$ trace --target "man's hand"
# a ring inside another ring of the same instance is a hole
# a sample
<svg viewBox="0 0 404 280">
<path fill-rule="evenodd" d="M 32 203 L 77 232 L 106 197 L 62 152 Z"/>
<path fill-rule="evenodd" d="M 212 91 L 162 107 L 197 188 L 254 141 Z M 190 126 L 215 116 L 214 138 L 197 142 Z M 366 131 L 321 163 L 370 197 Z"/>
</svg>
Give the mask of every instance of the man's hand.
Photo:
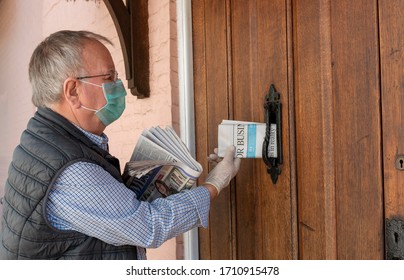
<svg viewBox="0 0 404 280">
<path fill-rule="evenodd" d="M 204 184 L 211 185 L 215 187 L 218 193 L 223 189 L 228 186 L 231 180 L 237 173 L 239 169 L 241 160 L 238 158 L 234 158 L 235 147 L 233 146 L 228 147 L 222 160 L 217 156 L 216 151 L 217 151 L 215 148 L 215 154 L 211 154 L 209 157 L 209 160 L 219 162 L 216 166 L 208 175 Z"/>
</svg>

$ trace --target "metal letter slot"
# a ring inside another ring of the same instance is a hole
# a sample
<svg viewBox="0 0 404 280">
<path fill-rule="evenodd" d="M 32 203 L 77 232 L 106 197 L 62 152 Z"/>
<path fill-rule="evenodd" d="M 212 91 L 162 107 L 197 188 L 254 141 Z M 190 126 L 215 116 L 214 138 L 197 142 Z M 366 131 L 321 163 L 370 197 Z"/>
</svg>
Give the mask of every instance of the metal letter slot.
<svg viewBox="0 0 404 280">
<path fill-rule="evenodd" d="M 273 183 L 276 184 L 278 177 L 281 172 L 281 166 L 279 166 L 283 163 L 282 152 L 282 126 L 281 111 L 280 94 L 276 90 L 274 85 L 272 83 L 265 98 L 264 106 L 265 114 L 266 132 L 263 145 L 262 156 L 264 162 L 267 166 L 267 171 L 270 175 Z"/>
</svg>

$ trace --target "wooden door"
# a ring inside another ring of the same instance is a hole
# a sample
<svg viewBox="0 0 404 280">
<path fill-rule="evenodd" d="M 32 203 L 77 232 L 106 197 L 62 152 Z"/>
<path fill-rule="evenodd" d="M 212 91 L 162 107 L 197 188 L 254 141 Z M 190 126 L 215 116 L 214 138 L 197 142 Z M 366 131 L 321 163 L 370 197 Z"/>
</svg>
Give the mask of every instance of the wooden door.
<svg viewBox="0 0 404 280">
<path fill-rule="evenodd" d="M 396 0 L 225 0 L 193 0 L 193 30 L 197 157 L 205 166 L 205 176 L 210 169 L 205 158 L 217 144 L 217 125 L 224 119 L 264 122 L 263 100 L 271 83 L 280 93 L 283 106 L 282 121 L 284 161 L 281 174 L 275 186 L 272 182 L 261 159 L 243 159 L 240 172 L 227 190 L 212 204 L 209 229 L 200 230 L 200 254 L 202 259 L 383 259 L 385 254 L 384 219 L 404 217 L 404 173 L 394 166 L 398 154 L 404 154 L 403 99 L 403 14 L 404 1 Z"/>
<path fill-rule="evenodd" d="M 403 171 L 404 157 L 404 1 L 398 0 L 391 0 L 387 1 L 379 0 L 379 6 L 380 58 L 381 64 L 380 66 L 381 88 L 383 147 L 383 165 L 385 214 L 386 228 L 386 241 L 393 239 L 392 246 L 387 246 L 387 252 L 386 254 L 388 259 L 404 259 L 404 239 L 403 235 L 404 229 L 404 169 Z M 402 229 L 397 232 L 390 229 L 389 226 L 391 220 L 396 220 Z"/>
</svg>

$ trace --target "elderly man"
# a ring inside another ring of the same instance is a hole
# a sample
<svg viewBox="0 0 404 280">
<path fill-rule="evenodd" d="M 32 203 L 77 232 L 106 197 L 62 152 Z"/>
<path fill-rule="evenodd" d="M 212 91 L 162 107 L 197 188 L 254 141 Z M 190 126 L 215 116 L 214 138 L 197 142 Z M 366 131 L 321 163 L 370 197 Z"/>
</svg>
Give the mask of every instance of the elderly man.
<svg viewBox="0 0 404 280">
<path fill-rule="evenodd" d="M 121 175 L 118 160 L 108 153 L 108 138 L 103 132 L 105 127 L 120 117 L 125 107 L 125 90 L 117 75 L 112 58 L 104 43 L 110 44 L 109 40 L 100 35 L 85 31 L 61 31 L 48 36 L 34 51 L 29 66 L 29 75 L 33 90 L 32 100 L 38 110 L 28 124 L 27 129 L 23 132 L 19 146 L 15 149 L 7 180 L 3 202 L 2 239 L 3 248 L 0 259 L 146 259 L 145 248 L 159 246 L 169 239 L 198 226 L 207 227 L 210 203 L 238 172 L 240 161 L 233 158 L 234 149 L 229 148 L 226 155 L 208 175 L 205 183 L 199 187 L 148 203 L 139 201 L 133 192 L 124 185 Z"/>
</svg>

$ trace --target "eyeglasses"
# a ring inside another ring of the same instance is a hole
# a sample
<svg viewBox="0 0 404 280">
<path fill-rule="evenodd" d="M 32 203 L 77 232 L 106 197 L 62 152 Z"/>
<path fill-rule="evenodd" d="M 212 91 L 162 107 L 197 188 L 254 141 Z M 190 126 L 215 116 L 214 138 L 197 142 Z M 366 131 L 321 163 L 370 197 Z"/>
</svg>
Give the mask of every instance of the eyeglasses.
<svg viewBox="0 0 404 280">
<path fill-rule="evenodd" d="M 107 78 L 110 79 L 115 82 L 116 80 L 117 82 L 118 77 L 118 73 L 117 71 L 113 71 L 113 72 L 105 74 L 94 75 L 86 76 L 77 77 L 75 78 L 79 80 L 84 79 L 98 77 L 110 76 Z"/>
</svg>

